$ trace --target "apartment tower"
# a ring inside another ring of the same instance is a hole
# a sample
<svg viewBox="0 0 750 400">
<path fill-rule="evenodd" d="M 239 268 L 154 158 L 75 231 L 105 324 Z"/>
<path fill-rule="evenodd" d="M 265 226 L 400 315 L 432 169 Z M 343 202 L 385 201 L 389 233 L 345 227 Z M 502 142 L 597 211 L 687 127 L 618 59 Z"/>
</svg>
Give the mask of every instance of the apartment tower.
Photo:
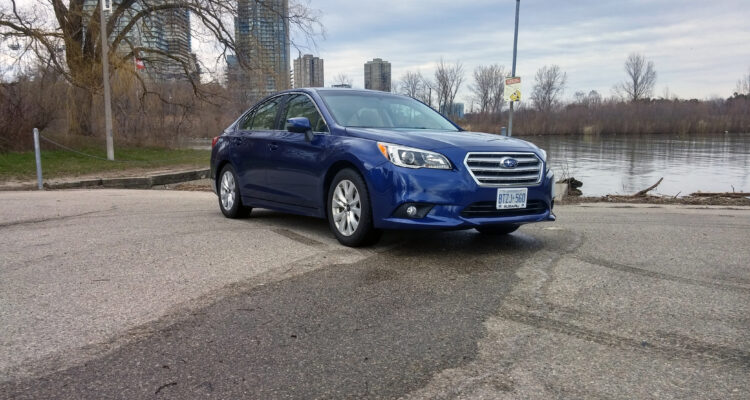
<svg viewBox="0 0 750 400">
<path fill-rule="evenodd" d="M 364 71 L 365 89 L 369 89 L 390 92 L 391 90 L 391 63 L 378 58 L 372 59 L 374 60 L 369 61 L 364 64 Z"/>
</svg>

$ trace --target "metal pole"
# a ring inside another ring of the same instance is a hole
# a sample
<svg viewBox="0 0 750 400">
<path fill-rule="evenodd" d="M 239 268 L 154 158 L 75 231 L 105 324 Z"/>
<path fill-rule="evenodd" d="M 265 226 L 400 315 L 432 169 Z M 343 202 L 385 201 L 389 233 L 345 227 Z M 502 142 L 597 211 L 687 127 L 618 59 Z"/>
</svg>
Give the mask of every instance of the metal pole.
<svg viewBox="0 0 750 400">
<path fill-rule="evenodd" d="M 520 0 L 516 0 L 515 26 L 514 39 L 513 51 L 512 74 L 511 72 L 512 77 L 516 77 L 516 69 L 517 47 L 519 16 Z M 509 119 L 508 130 L 508 136 L 512 136 L 514 103 L 512 100 L 510 103 Z"/>
<path fill-rule="evenodd" d="M 507 134 L 508 137 L 512 136 L 513 120 L 513 110 L 514 108 L 513 103 L 515 102 L 511 101 L 510 103 L 509 120 Z"/>
<path fill-rule="evenodd" d="M 106 144 L 107 158 L 109 160 L 114 160 L 114 153 L 112 131 L 112 121 L 111 100 L 109 76 L 108 47 L 108 43 L 105 13 L 104 8 L 104 0 L 100 0 L 100 6 L 101 50 L 103 74 L 104 97 L 105 113 Z"/>
<path fill-rule="evenodd" d="M 35 154 L 36 166 L 38 189 L 43 191 L 41 158 L 40 151 L 39 132 L 37 128 L 33 128 L 33 133 L 34 146 Z"/>
</svg>

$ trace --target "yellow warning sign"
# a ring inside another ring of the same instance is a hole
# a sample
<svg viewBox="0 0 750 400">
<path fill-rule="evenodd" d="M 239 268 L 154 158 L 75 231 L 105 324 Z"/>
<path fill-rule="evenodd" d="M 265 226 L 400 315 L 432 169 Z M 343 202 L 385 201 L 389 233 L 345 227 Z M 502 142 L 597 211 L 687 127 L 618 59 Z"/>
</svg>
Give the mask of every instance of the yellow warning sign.
<svg viewBox="0 0 750 400">
<path fill-rule="evenodd" d="M 515 101 L 521 101 L 521 77 L 510 77 L 505 80 L 504 94 L 504 98 L 506 102 Z"/>
</svg>

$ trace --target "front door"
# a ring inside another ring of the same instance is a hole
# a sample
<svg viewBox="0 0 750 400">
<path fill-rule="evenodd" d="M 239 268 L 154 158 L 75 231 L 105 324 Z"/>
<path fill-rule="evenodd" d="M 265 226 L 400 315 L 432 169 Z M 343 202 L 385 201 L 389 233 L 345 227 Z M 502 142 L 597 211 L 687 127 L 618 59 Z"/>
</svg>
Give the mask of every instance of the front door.
<svg viewBox="0 0 750 400">
<path fill-rule="evenodd" d="M 291 94 L 288 99 L 282 113 L 281 124 L 285 128 L 287 119 L 295 117 L 304 117 L 309 118 L 314 134 L 312 141 L 306 141 L 305 134 L 279 130 L 275 131 L 270 139 L 269 148 L 269 160 L 273 165 L 268 170 L 267 178 L 269 190 L 274 195 L 274 200 L 283 203 L 313 209 L 324 207 L 322 181 L 324 174 L 324 162 L 325 152 L 332 138 L 327 125 L 310 97 L 304 94 Z"/>
</svg>

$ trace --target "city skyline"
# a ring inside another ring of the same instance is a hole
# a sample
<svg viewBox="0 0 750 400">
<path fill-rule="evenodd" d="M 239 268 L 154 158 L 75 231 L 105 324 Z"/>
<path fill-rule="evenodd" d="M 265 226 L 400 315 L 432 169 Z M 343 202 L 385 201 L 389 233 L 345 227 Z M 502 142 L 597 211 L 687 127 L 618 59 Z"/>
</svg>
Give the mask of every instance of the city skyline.
<svg viewBox="0 0 750 400">
<path fill-rule="evenodd" d="M 597 90 L 604 98 L 612 95 L 612 88 L 626 77 L 622 65 L 630 52 L 639 52 L 656 65 L 657 82 L 653 97 L 669 95 L 690 98 L 730 97 L 737 80 L 750 69 L 750 53 L 735 51 L 750 40 L 750 30 L 744 28 L 741 1 L 720 1 L 707 5 L 694 0 L 653 3 L 638 0 L 625 4 L 613 1 L 581 2 L 572 5 L 538 0 L 522 0 L 521 4 L 517 74 L 523 78 L 522 91 L 529 94 L 536 70 L 545 65 L 558 64 L 568 77 L 564 98 L 571 99 L 576 91 Z M 510 70 L 512 58 L 512 33 L 514 2 L 501 3 L 478 0 L 471 9 L 446 1 L 435 1 L 421 14 L 417 12 L 425 3 L 418 1 L 397 5 L 386 0 L 379 14 L 371 4 L 356 5 L 328 0 L 312 0 L 310 6 L 319 10 L 327 37 L 316 39 L 318 44 L 300 48 L 327 60 L 326 71 L 329 78 L 343 73 L 352 78 L 354 87 L 364 87 L 364 73 L 360 66 L 375 55 L 392 61 L 392 90 L 406 71 L 420 71 L 426 76 L 432 76 L 435 63 L 442 57 L 448 62 L 460 61 L 464 64 L 465 80 L 457 99 L 470 104 L 468 88 L 473 70 L 478 65 L 499 64 Z M 200 48 L 199 57 L 212 71 L 213 49 L 204 43 L 195 43 Z M 431 21 L 452 17 L 451 25 L 439 27 Z"/>
</svg>

